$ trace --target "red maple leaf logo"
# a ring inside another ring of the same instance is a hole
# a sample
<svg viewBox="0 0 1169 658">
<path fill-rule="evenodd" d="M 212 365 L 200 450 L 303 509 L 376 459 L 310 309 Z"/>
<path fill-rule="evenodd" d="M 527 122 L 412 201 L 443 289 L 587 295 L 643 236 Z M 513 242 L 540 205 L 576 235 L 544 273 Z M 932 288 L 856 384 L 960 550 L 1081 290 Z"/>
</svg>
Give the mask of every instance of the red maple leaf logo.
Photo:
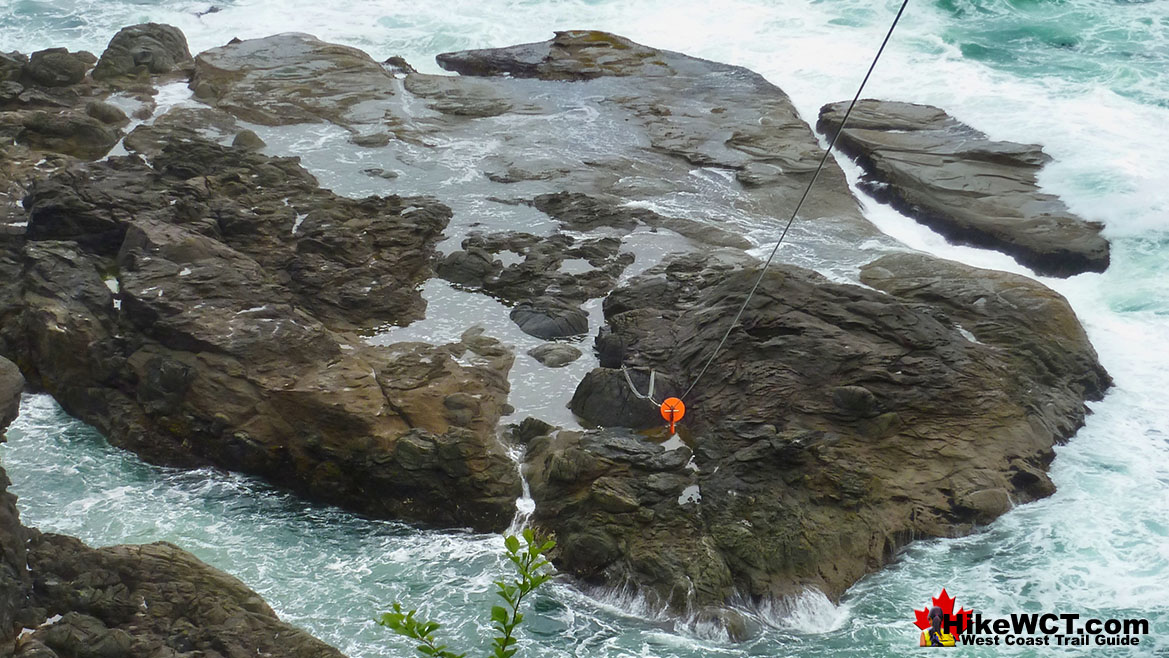
<svg viewBox="0 0 1169 658">
<path fill-rule="evenodd" d="M 932 597 L 932 605 L 920 610 L 915 610 L 915 624 L 919 629 L 925 630 L 931 627 L 928 619 L 930 606 L 939 606 L 944 614 L 946 619 L 950 619 L 954 618 L 954 604 L 956 599 L 948 595 L 947 590 L 943 589 L 938 597 Z M 966 629 L 967 621 L 967 615 L 972 612 L 962 608 L 957 612 L 957 616 L 959 623 L 959 632 Z"/>
</svg>

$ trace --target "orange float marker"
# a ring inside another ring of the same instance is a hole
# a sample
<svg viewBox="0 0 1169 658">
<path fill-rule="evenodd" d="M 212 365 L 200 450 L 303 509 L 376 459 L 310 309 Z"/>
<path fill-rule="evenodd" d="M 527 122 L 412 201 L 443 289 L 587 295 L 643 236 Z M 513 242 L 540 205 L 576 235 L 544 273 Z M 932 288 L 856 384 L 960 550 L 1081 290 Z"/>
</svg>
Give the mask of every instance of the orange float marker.
<svg viewBox="0 0 1169 658">
<path fill-rule="evenodd" d="M 660 412 L 662 416 L 669 424 L 671 435 L 675 433 L 675 423 L 683 418 L 685 411 L 685 406 L 681 399 L 675 397 L 671 397 L 663 401 L 660 406 Z"/>
</svg>

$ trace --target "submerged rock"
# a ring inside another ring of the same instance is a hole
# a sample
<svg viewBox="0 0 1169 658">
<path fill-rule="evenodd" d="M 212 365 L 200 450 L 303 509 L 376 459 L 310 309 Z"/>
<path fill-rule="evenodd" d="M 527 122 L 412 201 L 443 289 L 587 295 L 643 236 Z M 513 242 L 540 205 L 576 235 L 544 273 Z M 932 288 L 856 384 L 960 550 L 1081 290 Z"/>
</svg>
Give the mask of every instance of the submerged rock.
<svg viewBox="0 0 1169 658">
<path fill-rule="evenodd" d="M 896 254 L 878 260 L 864 270 L 864 282 L 889 293 L 831 282 L 812 272 L 785 265 L 771 267 L 721 353 L 688 398 L 679 437 L 659 446 L 650 435 L 564 432 L 530 443 L 527 466 L 537 523 L 560 538 L 557 566 L 591 583 L 617 587 L 636 582 L 653 602 L 678 611 L 725 605 L 736 598 L 783 599 L 811 586 L 835 598 L 864 574 L 885 565 L 911 537 L 942 537 L 965 533 L 1017 504 L 1049 495 L 1054 489 L 1045 472 L 1055 445 L 1083 425 L 1086 399 L 1099 399 L 1110 382 L 1066 301 L 1040 284 L 1019 276 L 980 270 L 918 254 Z M 705 253 L 674 257 L 617 289 L 604 303 L 607 325 L 628 344 L 630 364 L 659 371 L 659 399 L 675 390 L 668 382 L 688 384 L 714 349 L 759 267 Z M 619 370 L 597 369 L 579 385 L 573 409 L 589 418 L 636 428 L 654 425 L 654 406 L 633 399 Z"/>
<path fill-rule="evenodd" d="M 528 351 L 529 355 L 538 360 L 543 365 L 554 368 L 563 367 L 579 359 L 583 355 L 580 350 L 570 345 L 557 343 L 546 343 Z"/>
<path fill-rule="evenodd" d="M 877 199 L 891 204 L 955 242 L 1000 250 L 1041 274 L 1064 277 L 1086 272 L 1103 272 L 1109 265 L 1109 243 L 1100 235 L 1103 225 L 1075 216 L 1058 197 L 1040 192 L 1035 175 L 1050 160 L 1039 145 L 994 141 L 936 107 L 898 102 L 867 100 L 859 101 L 838 141 L 841 150 L 857 159 L 866 172 L 861 186 Z M 823 106 L 816 128 L 829 136 L 836 132 L 848 103 L 842 102 Z"/>
</svg>

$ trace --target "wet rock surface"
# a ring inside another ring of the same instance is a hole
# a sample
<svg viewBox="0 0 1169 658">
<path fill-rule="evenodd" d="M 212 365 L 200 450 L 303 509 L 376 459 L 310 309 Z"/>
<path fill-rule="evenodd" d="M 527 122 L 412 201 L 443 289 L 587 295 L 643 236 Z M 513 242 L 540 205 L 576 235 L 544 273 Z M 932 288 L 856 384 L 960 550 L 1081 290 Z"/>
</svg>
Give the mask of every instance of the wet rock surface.
<svg viewBox="0 0 1169 658">
<path fill-rule="evenodd" d="M 195 57 L 189 84 L 196 102 L 152 118 L 154 86 L 188 67 L 166 30 L 137 26 L 160 46 L 136 58 L 129 36 L 110 84 L 141 101 L 123 145 L 131 155 L 99 161 L 102 140 L 78 140 L 74 135 L 120 135 L 122 116 L 102 104 L 115 89 L 89 80 L 57 88 L 31 82 L 21 54 L 0 55 L 0 131 L 10 137 L 0 169 L 11 203 L 0 208 L 0 353 L 14 358 L 31 380 L 115 442 L 159 463 L 232 468 L 371 515 L 498 531 L 511 520 L 521 483 L 497 436 L 508 402 L 512 349 L 463 323 L 448 343 L 371 345 L 362 335 L 432 316 L 417 288 L 432 275 L 504 303 L 503 313 L 529 334 L 551 340 L 597 334 L 583 308 L 606 298 L 596 349 L 600 364 L 579 383 L 570 405 L 590 431 L 560 430 L 532 417 L 514 427 L 536 504 L 533 520 L 559 537 L 558 567 L 587 583 L 642 591 L 653 602 L 744 636 L 752 625 L 727 603 L 781 598 L 814 586 L 835 598 L 856 579 L 888 562 L 910 538 L 961 534 L 1053 489 L 1045 473 L 1054 443 L 1071 435 L 1109 382 L 1066 301 L 1034 281 L 906 253 L 864 219 L 840 169 L 830 159 L 783 250 L 726 349 L 692 394 L 680 437 L 623 429 L 661 427 L 656 407 L 633 396 L 620 365 L 643 392 L 654 368 L 658 398 L 681 392 L 725 330 L 759 266 L 742 251 L 775 236 L 758 229 L 785 222 L 824 152 L 783 92 L 752 71 L 649 48 L 601 31 L 566 31 L 543 43 L 442 55 L 438 62 L 461 77 L 421 75 L 400 57 L 378 64 L 362 52 L 295 33 L 228 44 Z M 981 205 L 1002 190 L 1008 209 L 1028 198 L 1053 211 L 1032 181 L 1043 155 L 1029 147 L 991 145 L 984 159 L 944 141 L 968 129 L 927 111 L 890 121 L 885 108 L 851 126 L 883 135 L 921 133 L 976 180 Z M 329 154 L 328 165 L 386 193 L 353 199 L 324 190 L 297 159 L 267 155 L 288 151 L 284 127 L 310 123 L 326 143 L 335 133 L 361 164 Z M 69 637 L 92 637 L 122 650 L 116 621 L 81 609 L 64 627 Z M 954 181 L 937 176 L 920 184 L 933 199 L 954 200 Z M 984 166 L 1012 168 L 1013 183 L 981 188 Z M 534 349 L 548 366 L 570 361 L 569 344 Z M 1057 270 L 1077 257 L 1034 247 Z M 460 248 L 440 257 L 435 246 L 445 237 Z M 81 554 L 53 538 L 45 551 Z M 66 641 L 43 630 L 36 642 Z"/>
<path fill-rule="evenodd" d="M 300 658 L 344 658 L 340 652 L 300 629 L 283 623 L 259 595 L 235 578 L 209 566 L 174 545 L 162 542 L 138 546 L 125 545 L 94 549 L 71 537 L 44 533 L 22 526 L 6 473 L 0 467 L 0 655 L 45 658 L 81 656 L 123 656 L 130 658 L 266 655 L 294 656 Z"/>
<path fill-rule="evenodd" d="M 161 148 L 149 164 L 134 155 L 76 167 L 37 182 L 26 199 L 29 216 L 28 237 L 10 242 L 8 253 L 21 282 L 7 292 L 20 300 L 4 330 L 4 342 L 36 384 L 54 394 L 69 412 L 98 427 L 113 442 L 158 463 L 186 465 L 212 464 L 261 475 L 305 494 L 376 515 L 490 529 L 506 526 L 519 486 L 514 467 L 494 437 L 506 400 L 512 352 L 477 334 L 452 345 L 404 344 L 385 348 L 366 345 L 353 330 L 416 320 L 425 308 L 415 286 L 429 276 L 433 247 L 449 217 L 449 210 L 429 198 L 379 197 L 349 200 L 324 191 L 294 159 L 274 158 L 197 139 L 161 137 Z"/>
<path fill-rule="evenodd" d="M 0 437 L 4 431 L 17 416 L 19 411 L 20 398 L 24 385 L 24 380 L 18 367 L 7 359 L 0 357 Z"/>
<path fill-rule="evenodd" d="M 536 522 L 561 538 L 558 565 L 588 582 L 613 587 L 640 584 L 652 602 L 682 613 L 721 606 L 738 597 L 758 601 L 794 595 L 811 586 L 835 597 L 864 574 L 885 565 L 910 538 L 961 535 L 1017 504 L 1049 495 L 1054 489 L 1044 470 L 1054 456 L 1052 446 L 1073 434 L 1084 422 L 1086 399 L 1099 399 L 1110 382 L 1065 299 L 1025 277 L 977 269 L 915 253 L 885 256 L 863 270 L 863 281 L 884 292 L 830 282 L 815 273 L 790 266 L 772 266 L 718 359 L 691 393 L 679 436 L 663 444 L 661 431 L 640 434 L 563 432 L 531 442 L 527 459 Z M 607 323 L 626 343 L 629 365 L 658 370 L 660 398 L 687 384 L 713 350 L 758 270 L 738 257 L 694 253 L 667 261 L 617 289 L 604 303 Z M 576 393 L 591 399 L 573 408 L 593 423 L 642 427 L 652 424 L 653 404 L 639 409 L 619 371 L 601 368 L 587 376 Z"/>
<path fill-rule="evenodd" d="M 212 105 L 253 123 L 272 125 L 321 122 L 352 123 L 360 118 L 350 114 L 364 101 L 384 99 L 392 95 L 392 76 L 365 53 L 354 48 L 323 42 L 309 35 L 294 33 L 232 43 L 200 53 L 195 59 L 195 71 L 190 84 L 197 97 Z"/>
<path fill-rule="evenodd" d="M 936 107 L 889 101 L 863 100 L 858 103 L 837 143 L 842 151 L 856 158 L 866 172 L 862 187 L 880 201 L 887 202 L 956 242 L 1000 250 L 1041 274 L 1065 277 L 1081 273 L 1105 271 L 1109 263 L 1109 243 L 1099 234 L 1103 226 L 1074 215 L 1059 198 L 1040 191 L 1035 175 L 1050 159 L 1039 145 L 994 141 Z M 848 103 L 840 102 L 823 107 L 816 128 L 828 136 L 836 133 Z"/>
<path fill-rule="evenodd" d="M 10 645 L 14 639 L 18 616 L 30 591 L 32 582 L 26 566 L 28 530 L 21 524 L 16 504 L 16 496 L 6 491 L 10 483 L 4 470 L 0 467 L 0 646 Z M 4 436 L 4 432 L 18 415 L 20 396 L 24 381 L 16 365 L 0 356 L 0 441 Z"/>
<path fill-rule="evenodd" d="M 238 580 L 207 565 L 177 547 L 164 542 L 137 546 L 115 546 L 93 550 L 75 538 L 34 532 L 27 556 L 34 581 L 25 623 L 34 630 L 18 640 L 14 656 L 124 656 L 128 657 L 234 655 L 266 654 L 312 658 L 341 658 L 343 654 L 302 630 L 282 622 L 261 597 Z"/>
</svg>

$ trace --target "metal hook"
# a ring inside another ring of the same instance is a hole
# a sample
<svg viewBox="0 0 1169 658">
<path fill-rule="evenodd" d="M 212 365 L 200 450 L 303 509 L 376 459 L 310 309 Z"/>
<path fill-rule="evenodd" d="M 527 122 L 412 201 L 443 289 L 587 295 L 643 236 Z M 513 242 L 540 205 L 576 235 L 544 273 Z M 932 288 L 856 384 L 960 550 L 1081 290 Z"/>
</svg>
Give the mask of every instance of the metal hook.
<svg viewBox="0 0 1169 658">
<path fill-rule="evenodd" d="M 660 404 L 654 399 L 655 383 L 655 371 L 650 369 L 648 392 L 643 395 L 637 390 L 630 377 L 626 367 L 622 364 L 621 369 L 629 388 L 635 397 L 648 400 L 656 404 Z"/>
</svg>

